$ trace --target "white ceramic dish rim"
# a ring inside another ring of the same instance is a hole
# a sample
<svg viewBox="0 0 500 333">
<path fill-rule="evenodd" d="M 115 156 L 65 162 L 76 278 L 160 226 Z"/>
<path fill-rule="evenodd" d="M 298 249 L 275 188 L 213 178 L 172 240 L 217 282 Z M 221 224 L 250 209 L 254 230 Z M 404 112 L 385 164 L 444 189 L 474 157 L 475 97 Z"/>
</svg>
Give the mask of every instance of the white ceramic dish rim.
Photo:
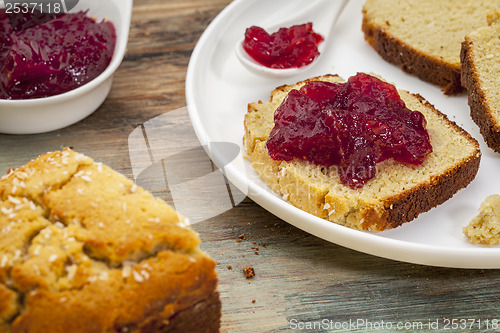
<svg viewBox="0 0 500 333">
<path fill-rule="evenodd" d="M 224 166 L 227 178 L 238 188 L 248 194 L 248 196 L 264 208 L 280 218 L 297 227 L 316 236 L 351 249 L 394 260 L 418 264 L 455 268 L 487 269 L 500 268 L 500 248 L 474 247 L 459 248 L 420 243 L 388 238 L 371 233 L 354 230 L 324 220 L 307 213 L 289 204 L 280 198 L 261 182 L 257 180 L 250 179 L 234 162 Z M 245 0 L 236 0 L 229 5 L 215 18 L 202 35 L 193 52 L 189 63 L 186 80 L 186 95 L 189 115 L 196 134 L 201 144 L 206 147 L 211 142 L 220 140 L 212 140 L 202 120 L 202 106 L 198 103 L 199 95 L 197 86 L 205 74 L 198 71 L 207 61 L 207 50 L 210 51 L 210 43 L 214 43 L 214 38 L 223 38 L 225 29 L 225 23 L 235 18 L 249 2 Z M 218 152 L 207 152 L 219 167 L 223 166 L 224 156 L 218 156 Z"/>
<path fill-rule="evenodd" d="M 63 102 L 85 94 L 91 91 L 111 77 L 120 65 L 125 55 L 128 39 L 131 20 L 133 0 L 106 0 L 112 2 L 119 8 L 121 15 L 121 20 L 119 28 L 114 21 L 116 32 L 120 31 L 120 35 L 117 34 L 117 38 L 114 53 L 111 61 L 107 68 L 98 76 L 91 81 L 79 87 L 64 93 L 57 95 L 41 98 L 21 100 L 4 100 L 0 99 L 0 112 L 4 109 L 36 107 L 40 106 L 41 103 L 46 104 L 53 104 Z M 3 0 L 0 4 L 0 8 L 4 7 Z M 76 7 L 73 11 L 80 9 Z M 103 17 L 99 17 L 99 19 L 104 19 Z M 80 5 L 85 1 L 81 1 Z M 91 7 L 88 11 L 92 11 Z"/>
</svg>

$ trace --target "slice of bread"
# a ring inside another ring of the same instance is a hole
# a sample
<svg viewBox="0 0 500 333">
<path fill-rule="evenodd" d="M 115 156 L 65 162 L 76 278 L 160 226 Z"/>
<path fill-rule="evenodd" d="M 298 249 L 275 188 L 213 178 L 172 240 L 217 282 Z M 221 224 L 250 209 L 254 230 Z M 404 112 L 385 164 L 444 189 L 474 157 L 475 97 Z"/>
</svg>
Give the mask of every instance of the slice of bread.
<svg viewBox="0 0 500 333">
<path fill-rule="evenodd" d="M 494 11 L 487 16 L 488 26 L 483 27 L 478 29 L 466 36 L 462 46 L 461 54 L 462 74 L 462 85 L 467 88 L 468 94 L 468 101 L 470 108 L 472 118 L 480 128 L 480 131 L 489 147 L 500 153 L 500 96 L 499 92 L 500 64 L 500 12 Z"/>
<path fill-rule="evenodd" d="M 467 34 L 484 25 L 484 18 L 488 12 L 496 8 L 500 8 L 500 0 L 462 0 L 458 1 L 436 0 L 367 0 L 363 8 L 363 18 L 362 29 L 368 42 L 385 60 L 402 67 L 403 70 L 418 77 L 423 80 L 441 86 L 446 94 L 455 94 L 463 91 L 460 80 L 461 67 L 460 62 L 460 54 L 461 44 Z"/>
<path fill-rule="evenodd" d="M 419 111 L 425 116 L 433 150 L 422 165 L 414 166 L 398 163 L 391 159 L 378 164 L 377 176 L 369 181 L 360 190 L 343 185 L 339 179 L 338 168 L 332 167 L 326 168 L 297 158 L 289 162 L 274 160 L 269 156 L 265 144 L 274 125 L 274 112 L 289 92 L 300 87 L 308 81 L 319 80 L 334 82 L 342 82 L 341 78 L 334 75 L 327 75 L 300 82 L 294 85 L 279 87 L 271 93 L 271 99 L 266 102 L 249 103 L 244 123 L 245 128 L 244 145 L 253 167 L 263 180 L 276 192 L 293 205 L 316 216 L 354 229 L 376 231 L 393 228 L 414 219 L 420 214 L 444 202 L 473 180 L 478 170 L 481 155 L 478 143 L 465 131 L 436 109 L 421 96 L 400 90 L 399 93 L 409 109 Z"/>
<path fill-rule="evenodd" d="M 198 235 L 174 209 L 110 168 L 72 150 L 66 150 L 44 154 L 0 178 L 0 333 L 32 332 L 63 333 L 90 332 L 215 332 L 219 331 L 221 306 L 217 289 L 216 263 L 199 248 L 200 240 Z"/>
</svg>

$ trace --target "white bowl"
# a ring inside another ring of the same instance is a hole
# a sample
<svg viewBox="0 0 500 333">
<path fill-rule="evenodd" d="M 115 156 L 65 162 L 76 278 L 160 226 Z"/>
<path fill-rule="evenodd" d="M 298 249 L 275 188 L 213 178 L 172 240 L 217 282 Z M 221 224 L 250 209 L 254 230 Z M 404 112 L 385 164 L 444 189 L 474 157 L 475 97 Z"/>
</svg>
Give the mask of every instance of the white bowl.
<svg viewBox="0 0 500 333">
<path fill-rule="evenodd" d="M 84 85 L 65 93 L 49 97 L 24 100 L 0 100 L 0 133 L 11 134 L 33 134 L 47 132 L 66 127 L 83 119 L 95 111 L 105 100 L 111 88 L 113 74 L 120 64 L 125 54 L 130 26 L 133 0 L 80 0 L 78 4 L 71 12 L 82 10 L 88 10 L 88 15 L 100 20 L 105 19 L 110 20 L 115 26 L 117 39 L 113 56 L 109 66 L 98 77 Z"/>
</svg>

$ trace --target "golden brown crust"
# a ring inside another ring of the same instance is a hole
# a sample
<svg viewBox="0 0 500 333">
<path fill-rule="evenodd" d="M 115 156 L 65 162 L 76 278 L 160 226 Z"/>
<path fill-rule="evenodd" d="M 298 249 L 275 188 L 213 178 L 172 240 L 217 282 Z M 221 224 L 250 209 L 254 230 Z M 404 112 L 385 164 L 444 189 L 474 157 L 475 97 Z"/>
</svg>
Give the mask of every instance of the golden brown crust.
<svg viewBox="0 0 500 333">
<path fill-rule="evenodd" d="M 462 66 L 461 79 L 462 85 L 467 89 L 468 95 L 468 103 L 470 107 L 470 113 L 473 120 L 477 124 L 484 139 L 488 146 L 495 151 L 500 153 L 500 125 L 495 121 L 490 112 L 489 108 L 486 104 L 486 97 L 484 92 L 479 83 L 479 79 L 477 75 L 477 71 L 471 54 L 471 48 L 473 43 L 467 35 L 462 45 L 460 58 Z"/>
<path fill-rule="evenodd" d="M 220 324 L 220 303 L 217 290 L 217 278 L 214 261 L 198 248 L 200 241 L 198 236 L 172 208 L 113 170 L 69 149 L 62 152 L 48 153 L 9 173 L 0 180 L 0 333 L 119 332 L 169 332 L 195 325 L 205 332 L 217 332 Z"/>
<path fill-rule="evenodd" d="M 381 27 L 371 23 L 367 17 L 364 9 L 363 12 L 362 30 L 366 41 L 370 44 L 381 57 L 387 61 L 401 67 L 403 71 L 416 76 L 423 80 L 442 87 L 443 92 L 448 95 L 454 95 L 463 92 L 463 88 L 460 81 L 460 68 L 451 65 L 441 60 L 422 53 L 406 43 L 390 35 Z"/>
<path fill-rule="evenodd" d="M 8 288 L 2 284 L 0 284 L 0 332 L 2 332 L 2 327 L 1 322 L 8 322 L 19 312 L 19 307 L 16 293 Z"/>
<path fill-rule="evenodd" d="M 141 332 L 146 333 L 153 332 L 160 325 L 165 332 L 175 331 L 175 326 L 190 325 L 196 320 L 202 328 L 205 324 L 210 328 L 218 327 L 220 320 L 220 304 L 216 289 L 217 281 L 214 270 L 214 262 L 202 257 L 198 262 L 192 262 L 178 254 L 163 252 L 155 258 L 143 263 L 148 265 L 148 279 L 140 282 L 136 281 L 133 274 L 123 280 L 120 273 L 110 274 L 107 281 L 97 281 L 78 290 L 55 292 L 40 290 L 29 293 L 26 298 L 27 306 L 25 312 L 18 316 L 12 324 L 12 332 Z M 193 316 L 190 322 L 183 323 L 181 318 Z M 209 309 L 209 313 L 201 314 L 199 307 Z M 203 318 L 205 322 L 199 322 Z"/>
</svg>

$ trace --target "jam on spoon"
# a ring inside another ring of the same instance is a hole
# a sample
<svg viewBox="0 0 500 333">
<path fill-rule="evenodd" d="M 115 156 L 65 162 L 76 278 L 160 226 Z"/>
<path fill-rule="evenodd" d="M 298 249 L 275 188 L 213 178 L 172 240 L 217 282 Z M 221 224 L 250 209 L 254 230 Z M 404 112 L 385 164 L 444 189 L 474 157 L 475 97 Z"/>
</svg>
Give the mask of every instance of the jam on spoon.
<svg viewBox="0 0 500 333">
<path fill-rule="evenodd" d="M 266 67 L 279 69 L 292 68 L 299 68 L 308 65 L 319 55 L 318 44 L 322 42 L 324 38 L 313 30 L 311 22 L 299 25 L 295 25 L 289 28 L 281 28 L 277 31 L 271 34 L 267 32 L 262 28 L 255 26 L 246 29 L 243 45 L 244 50 L 255 60 Z"/>
<path fill-rule="evenodd" d="M 295 158 L 303 159 L 322 166 L 338 166 L 341 183 L 354 188 L 360 188 L 376 175 L 376 163 L 392 158 L 397 161 L 413 165 L 421 165 L 432 151 L 429 135 L 426 129 L 426 120 L 421 113 L 407 108 L 394 86 L 375 77 L 359 72 L 345 83 L 335 83 L 320 81 L 310 81 L 298 90 L 291 90 L 274 114 L 275 126 L 272 130 L 266 144 L 269 155 L 276 160 L 290 161 Z"/>
</svg>

